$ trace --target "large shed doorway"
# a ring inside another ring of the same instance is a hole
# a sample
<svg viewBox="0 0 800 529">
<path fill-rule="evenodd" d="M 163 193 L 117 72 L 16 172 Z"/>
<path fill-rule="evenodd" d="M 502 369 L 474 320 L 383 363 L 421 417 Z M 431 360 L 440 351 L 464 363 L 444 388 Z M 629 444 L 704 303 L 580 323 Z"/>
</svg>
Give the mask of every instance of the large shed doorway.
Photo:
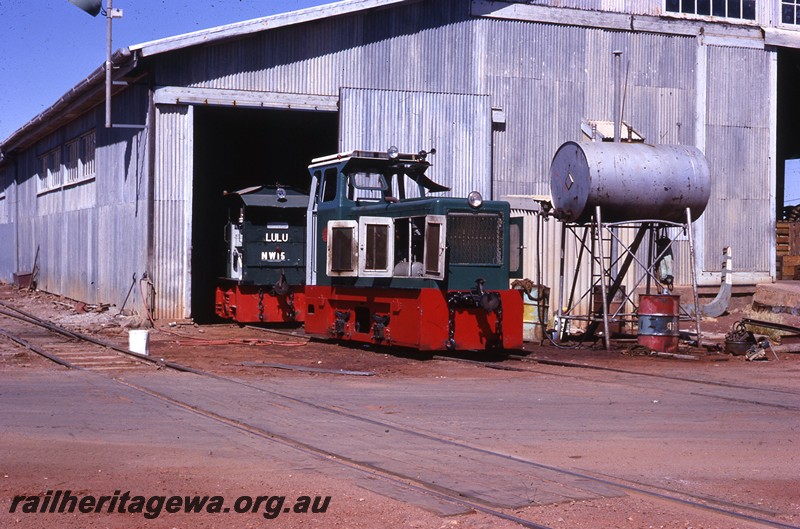
<svg viewBox="0 0 800 529">
<path fill-rule="evenodd" d="M 334 112 L 305 111 L 278 109 L 243 109 L 228 107 L 211 107 L 195 106 L 194 127 L 194 163 L 192 213 L 191 286 L 191 313 L 194 320 L 200 322 L 212 321 L 214 317 L 214 288 L 218 277 L 223 275 L 225 264 L 225 247 L 223 232 L 227 214 L 221 206 L 221 198 L 225 191 L 234 191 L 253 186 L 278 183 L 307 190 L 310 184 L 307 167 L 313 158 L 336 152 L 338 136 L 338 114 Z"/>
<path fill-rule="evenodd" d="M 797 96 L 797 87 L 800 82 L 800 50 L 791 48 L 778 48 L 777 120 L 776 193 L 776 279 L 792 280 L 800 278 L 800 138 L 796 125 L 800 120 L 800 101 Z"/>
<path fill-rule="evenodd" d="M 782 217 L 782 209 L 787 206 L 795 206 L 800 204 L 800 178 L 796 171 L 792 171 L 792 163 L 788 164 L 789 170 L 787 175 L 787 161 L 800 159 L 800 136 L 797 129 L 797 124 L 800 119 L 800 101 L 797 97 L 797 87 L 800 82 L 800 49 L 778 48 L 777 127 L 777 172 L 778 176 L 777 189 L 777 197 L 778 219 Z"/>
</svg>

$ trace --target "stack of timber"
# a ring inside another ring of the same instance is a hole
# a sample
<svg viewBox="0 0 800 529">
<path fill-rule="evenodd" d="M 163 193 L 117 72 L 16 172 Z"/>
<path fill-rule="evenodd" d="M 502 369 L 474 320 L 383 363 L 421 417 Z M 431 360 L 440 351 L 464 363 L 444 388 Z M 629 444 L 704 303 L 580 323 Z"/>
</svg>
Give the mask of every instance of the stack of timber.
<svg viewBox="0 0 800 529">
<path fill-rule="evenodd" d="M 777 275 L 777 279 L 790 280 L 800 280 L 800 222 L 784 221 L 778 221 L 776 231 Z"/>
</svg>

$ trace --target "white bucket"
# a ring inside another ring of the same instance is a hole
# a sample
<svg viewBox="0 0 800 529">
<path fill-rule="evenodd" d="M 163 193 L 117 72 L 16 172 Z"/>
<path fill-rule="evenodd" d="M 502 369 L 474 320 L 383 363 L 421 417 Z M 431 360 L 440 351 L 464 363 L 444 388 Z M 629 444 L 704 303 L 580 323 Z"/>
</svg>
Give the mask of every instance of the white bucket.
<svg viewBox="0 0 800 529">
<path fill-rule="evenodd" d="M 129 330 L 129 351 L 143 355 L 149 355 L 149 330 L 146 329 L 140 330 Z"/>
</svg>

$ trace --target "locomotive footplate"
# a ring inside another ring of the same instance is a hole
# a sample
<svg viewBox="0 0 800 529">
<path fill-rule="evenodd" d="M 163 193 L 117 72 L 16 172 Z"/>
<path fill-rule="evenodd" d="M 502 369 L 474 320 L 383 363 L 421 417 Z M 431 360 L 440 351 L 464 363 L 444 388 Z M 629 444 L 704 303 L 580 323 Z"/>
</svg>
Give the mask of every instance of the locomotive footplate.
<svg viewBox="0 0 800 529">
<path fill-rule="evenodd" d="M 443 291 L 436 289 L 373 289 L 367 297 L 362 289 L 319 286 L 307 286 L 305 294 L 308 305 L 305 326 L 306 333 L 340 340 L 412 348 L 424 351 L 434 351 L 448 348 L 455 350 L 518 349 L 522 347 L 522 297 L 519 290 L 485 291 Z"/>
<path fill-rule="evenodd" d="M 234 282 L 226 282 L 217 286 L 215 297 L 215 310 L 218 317 L 243 323 L 302 323 L 305 319 L 305 309 L 306 305 L 304 287 L 293 287 L 286 289 L 285 294 L 279 294 L 269 287 L 254 285 L 244 285 Z"/>
</svg>

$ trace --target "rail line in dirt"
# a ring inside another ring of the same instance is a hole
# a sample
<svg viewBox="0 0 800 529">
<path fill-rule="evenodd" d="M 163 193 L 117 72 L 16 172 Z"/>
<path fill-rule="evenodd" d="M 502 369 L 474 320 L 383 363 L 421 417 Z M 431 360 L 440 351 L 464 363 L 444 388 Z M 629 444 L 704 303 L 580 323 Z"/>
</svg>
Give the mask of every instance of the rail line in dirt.
<svg viewBox="0 0 800 529">
<path fill-rule="evenodd" d="M 322 415 L 346 425 L 345 429 L 361 427 L 395 432 L 422 446 L 436 446 L 440 450 L 486 462 L 491 466 L 506 465 L 516 471 L 540 476 L 540 480 L 575 490 L 580 488 L 575 482 L 587 484 L 595 498 L 604 494 L 632 494 L 658 501 L 674 503 L 682 506 L 760 525 L 788 529 L 795 527 L 773 519 L 778 513 L 707 496 L 696 496 L 682 491 L 629 481 L 619 477 L 549 465 L 394 423 L 363 416 L 349 410 L 326 405 L 249 382 L 182 365 L 141 356 L 90 336 L 68 330 L 0 302 L 0 313 L 6 320 L 19 322 L 16 328 L 0 329 L 0 333 L 52 361 L 68 367 L 96 371 L 106 374 L 113 372 L 115 381 L 129 388 L 231 428 L 302 452 L 357 472 L 373 480 L 378 480 L 397 490 L 405 491 L 409 498 L 423 496 L 429 501 L 451 505 L 440 509 L 476 511 L 533 529 L 548 529 L 534 520 L 525 519 L 512 513 L 519 505 L 496 505 L 490 495 L 483 496 L 474 490 L 467 493 L 443 480 L 420 477 L 415 473 L 392 468 L 380 459 L 368 462 L 345 452 L 294 435 L 291 429 L 284 430 L 267 428 L 236 416 L 234 412 L 224 407 L 216 409 L 189 394 L 170 393 L 170 383 L 158 386 L 136 378 L 142 368 L 164 367 L 190 373 L 205 380 L 204 387 L 210 379 L 220 386 L 234 386 L 267 396 L 282 405 L 309 415 Z M 106 360 L 90 360 L 101 353 L 80 357 L 47 351 L 47 343 L 55 335 L 65 338 L 58 346 L 75 350 L 90 344 L 105 351 Z M 29 341 L 32 326 L 46 330 L 45 334 Z M 684 382 L 713 385 L 717 383 L 678 378 Z M 631 375 L 656 376 L 645 373 L 608 369 Z M 112 357 L 124 358 L 134 367 L 125 367 Z M 481 477 L 478 473 L 472 486 L 479 489 Z M 797 394 L 797 392 L 774 390 L 779 393 Z M 767 388 L 747 387 L 753 390 L 763 391 Z M 723 384 L 740 390 L 742 386 Z M 536 371 L 532 369 L 511 368 L 515 370 Z M 677 377 L 664 376 L 658 378 L 673 379 Z M 26 331 L 25 339 L 18 335 Z"/>
<path fill-rule="evenodd" d="M 97 371 L 111 371 L 115 372 L 156 368 L 161 367 L 159 362 L 147 356 L 137 354 L 110 343 L 85 334 L 69 330 L 63 327 L 41 319 L 6 303 L 0 301 L 0 334 L 15 343 L 47 359 L 70 369 Z M 53 348 L 58 348 L 58 354 L 51 352 Z"/>
<path fill-rule="evenodd" d="M 155 360 L 126 350 L 115 345 L 84 334 L 72 331 L 0 302 L 0 320 L 13 321 L 16 325 L 0 327 L 0 335 L 61 366 L 71 369 L 113 373 L 113 381 L 156 399 L 231 428 L 299 451 L 360 473 L 369 479 L 387 482 L 394 491 L 405 489 L 406 494 L 427 496 L 430 502 L 445 503 L 451 506 L 437 505 L 441 512 L 454 514 L 475 511 L 531 529 L 551 529 L 540 524 L 465 498 L 456 492 L 451 492 L 383 471 L 379 468 L 359 463 L 288 437 L 278 435 L 260 428 L 168 396 L 143 386 L 126 381 L 121 375 L 133 369 L 160 367 L 241 385 L 246 383 L 190 367 L 162 360 Z M 53 348 L 53 336 L 63 337 L 67 339 Z M 101 352 L 79 352 L 88 346 L 94 348 L 102 348 Z M 31 340 L 29 336 L 37 334 L 31 328 L 47 331 Z M 59 349 L 58 353 L 47 350 L 55 348 Z M 66 347 L 74 351 L 62 351 Z"/>
<path fill-rule="evenodd" d="M 300 398 L 271 390 L 244 381 L 209 373 L 197 372 L 227 383 L 239 385 L 279 398 L 335 415 L 343 420 L 364 422 L 382 429 L 391 429 L 440 444 L 462 455 L 470 453 L 523 465 L 532 473 L 544 473 L 551 479 L 558 475 L 565 486 L 574 485 L 575 480 L 594 483 L 598 486 L 661 501 L 677 504 L 688 508 L 717 514 L 761 525 L 786 529 L 798 528 L 767 517 L 780 515 L 775 512 L 704 495 L 694 495 L 681 491 L 628 480 L 619 477 L 586 471 L 577 471 L 557 466 L 547 465 L 501 452 L 402 426 L 389 421 L 383 421 L 361 416 L 349 411 L 323 405 Z M 327 458 L 332 456 L 341 461 L 348 461 L 348 456 L 305 444 L 289 436 L 282 436 L 200 408 L 186 402 L 176 400 L 143 387 L 138 387 L 142 391 L 214 419 L 232 423 L 236 426 L 296 446 Z M 413 488 L 442 494 L 442 487 L 406 475 L 391 475 L 391 479 L 400 479 L 404 482 L 412 482 Z M 449 491 L 444 496 L 457 498 L 459 504 L 464 504 L 462 491 Z M 380 465 L 365 467 L 366 472 L 385 475 Z M 517 523 L 527 527 L 542 527 L 535 523 L 517 519 Z M 472 502 L 465 503 L 482 506 L 476 509 L 486 513 L 486 506 Z M 358 467 L 363 468 L 363 463 L 354 462 Z"/>
</svg>

